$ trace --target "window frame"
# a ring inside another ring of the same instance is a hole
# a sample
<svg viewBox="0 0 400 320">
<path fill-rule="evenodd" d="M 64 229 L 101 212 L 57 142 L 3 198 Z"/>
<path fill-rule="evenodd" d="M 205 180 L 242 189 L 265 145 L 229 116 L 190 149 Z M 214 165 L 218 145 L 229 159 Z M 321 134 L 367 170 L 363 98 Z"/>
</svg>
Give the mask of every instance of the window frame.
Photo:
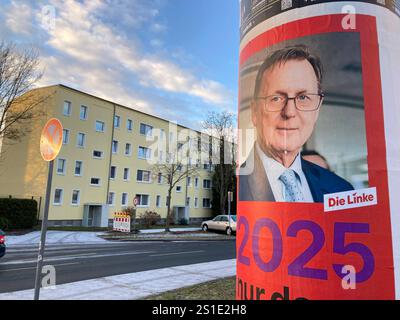
<svg viewBox="0 0 400 320">
<path fill-rule="evenodd" d="M 115 192 L 113 191 L 109 191 L 107 201 L 107 205 L 110 207 L 114 207 L 115 205 Z M 111 204 L 110 201 L 110 194 L 112 194 L 113 195 Z"/>
<path fill-rule="evenodd" d="M 91 177 L 90 180 L 90 186 L 99 187 L 101 186 L 101 178 L 97 177 Z M 98 184 L 94 184 L 92 183 L 92 179 L 98 179 L 99 181 L 99 183 Z"/>
<path fill-rule="evenodd" d="M 132 132 L 133 130 L 133 120 L 128 118 L 127 120 L 127 124 L 126 127 L 128 132 Z M 131 127 L 129 129 L 129 123 L 131 123 Z"/>
<path fill-rule="evenodd" d="M 53 202 L 52 200 L 53 206 L 61 206 L 63 204 L 64 190 L 63 188 L 56 188 L 54 189 Z M 61 192 L 60 198 L 60 202 L 55 202 L 56 194 L 57 190 L 60 190 Z"/>
<path fill-rule="evenodd" d="M 71 199 L 71 205 L 74 206 L 79 206 L 80 204 L 81 194 L 81 190 L 79 189 L 74 189 L 72 190 Z M 74 192 L 76 191 L 78 192 L 78 196 L 77 203 L 75 203 L 73 202 Z"/>
<path fill-rule="evenodd" d="M 121 195 L 121 206 L 123 207 L 127 207 L 129 203 L 129 196 L 127 192 L 123 192 Z M 126 195 L 125 201 L 125 205 L 124 202 L 124 195 Z"/>
<path fill-rule="evenodd" d="M 78 148 L 82 148 L 82 149 L 86 147 L 86 133 L 82 132 L 78 132 L 77 135 L 77 146 Z M 83 135 L 83 145 L 80 145 L 79 142 L 79 136 L 82 135 Z"/>
<path fill-rule="evenodd" d="M 123 173 L 123 181 L 128 182 L 126 181 L 130 181 L 130 168 L 124 168 Z M 127 176 L 125 179 L 125 174 L 127 171 Z"/>
<path fill-rule="evenodd" d="M 137 169 L 136 174 L 136 182 L 141 183 L 151 184 L 152 182 L 151 171 L 147 170 Z M 149 173 L 149 181 L 144 181 L 143 178 L 143 174 L 144 172 Z M 142 173 L 142 180 L 138 180 L 138 176 L 140 170 Z"/>
<path fill-rule="evenodd" d="M 67 100 L 64 100 L 63 105 L 63 113 L 62 111 L 63 116 L 65 116 L 70 117 L 72 113 L 72 102 Z M 65 113 L 65 106 L 68 105 L 68 113 Z"/>
<path fill-rule="evenodd" d="M 146 208 L 150 207 L 150 195 L 148 194 L 136 194 L 135 196 L 136 198 L 139 197 L 139 199 L 137 207 L 140 208 Z M 148 204 L 147 205 L 143 205 L 141 204 L 142 202 L 142 196 L 147 196 L 148 202 Z"/>
<path fill-rule="evenodd" d="M 113 165 L 114 166 L 110 166 L 110 180 L 115 180 L 117 176 L 117 166 Z M 112 170 L 114 167 L 114 177 L 112 177 Z"/>
<path fill-rule="evenodd" d="M 66 169 L 67 165 L 67 159 L 63 158 L 57 158 L 56 174 L 58 175 L 62 175 L 64 176 L 66 175 L 67 167 Z M 63 170 L 62 172 L 59 172 L 59 165 L 60 161 L 64 161 Z"/>
<path fill-rule="evenodd" d="M 105 122 L 101 120 L 95 120 L 95 131 L 100 133 L 104 133 L 105 131 Z M 101 123 L 102 125 L 102 130 L 98 130 L 97 125 L 97 124 Z"/>
<path fill-rule="evenodd" d="M 114 128 L 116 129 L 120 129 L 121 125 L 121 116 L 117 115 L 114 115 Z M 116 125 L 116 121 L 118 118 L 118 120 Z"/>
<path fill-rule="evenodd" d="M 63 128 L 63 143 L 61 144 L 65 145 L 68 145 L 70 141 L 70 129 Z M 64 143 L 65 137 L 67 137 L 67 141 L 65 142 Z M 64 132 L 68 133 L 65 136 Z"/>
<path fill-rule="evenodd" d="M 79 177 L 83 176 L 83 162 L 84 164 L 83 160 L 75 160 L 74 172 L 74 176 Z M 80 174 L 76 174 L 76 170 L 77 166 L 76 167 L 77 162 L 80 162 L 81 163 L 80 172 L 81 170 Z"/>
<path fill-rule="evenodd" d="M 85 105 L 81 105 L 80 108 L 80 112 L 79 116 L 80 120 L 85 121 L 88 119 L 88 107 Z M 82 113 L 82 108 L 85 108 L 85 117 L 83 118 L 81 117 Z"/>
</svg>

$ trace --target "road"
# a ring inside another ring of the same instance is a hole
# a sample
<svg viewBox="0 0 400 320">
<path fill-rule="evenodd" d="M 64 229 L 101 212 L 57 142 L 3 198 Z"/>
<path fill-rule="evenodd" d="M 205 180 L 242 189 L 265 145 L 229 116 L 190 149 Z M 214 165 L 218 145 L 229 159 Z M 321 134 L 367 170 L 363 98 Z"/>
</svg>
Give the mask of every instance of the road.
<svg viewBox="0 0 400 320">
<path fill-rule="evenodd" d="M 84 245 L 67 245 L 47 246 L 44 265 L 51 265 L 56 268 L 56 284 L 61 284 L 84 280 L 169 267 L 230 259 L 235 258 L 235 241 L 190 241 L 186 242 L 144 242 L 112 243 Z M 0 260 L 0 293 L 30 289 L 34 288 L 34 278 L 36 270 L 37 248 L 26 247 L 8 249 L 6 256 Z"/>
</svg>

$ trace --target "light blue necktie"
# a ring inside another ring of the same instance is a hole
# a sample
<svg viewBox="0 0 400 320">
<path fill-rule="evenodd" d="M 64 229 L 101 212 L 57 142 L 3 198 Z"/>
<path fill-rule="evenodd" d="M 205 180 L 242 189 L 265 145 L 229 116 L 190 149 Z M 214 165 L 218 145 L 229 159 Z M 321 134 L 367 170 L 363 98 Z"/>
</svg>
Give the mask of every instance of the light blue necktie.
<svg viewBox="0 0 400 320">
<path fill-rule="evenodd" d="M 298 184 L 298 180 L 297 175 L 294 170 L 288 169 L 278 178 L 283 182 L 283 183 L 285 187 L 285 201 L 288 202 L 304 202 L 304 196 Z"/>
</svg>

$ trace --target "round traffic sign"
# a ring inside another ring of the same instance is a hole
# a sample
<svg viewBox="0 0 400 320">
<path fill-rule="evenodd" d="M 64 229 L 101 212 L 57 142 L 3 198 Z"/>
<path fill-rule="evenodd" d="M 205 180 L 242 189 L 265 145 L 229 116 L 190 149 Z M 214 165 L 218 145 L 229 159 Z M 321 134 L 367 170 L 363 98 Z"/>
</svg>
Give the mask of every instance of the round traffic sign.
<svg viewBox="0 0 400 320">
<path fill-rule="evenodd" d="M 42 131 L 40 142 L 40 152 L 42 157 L 45 161 L 49 162 L 55 159 L 61 150 L 63 137 L 63 128 L 61 123 L 57 118 L 52 118 L 47 122 Z"/>
</svg>

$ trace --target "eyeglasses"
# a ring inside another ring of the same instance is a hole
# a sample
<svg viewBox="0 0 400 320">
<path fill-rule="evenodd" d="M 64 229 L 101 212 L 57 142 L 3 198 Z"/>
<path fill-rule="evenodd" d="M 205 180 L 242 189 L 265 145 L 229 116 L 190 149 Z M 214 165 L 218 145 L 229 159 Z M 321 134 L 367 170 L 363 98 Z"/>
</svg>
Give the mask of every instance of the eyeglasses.
<svg viewBox="0 0 400 320">
<path fill-rule="evenodd" d="M 307 112 L 311 111 L 315 111 L 319 109 L 322 103 L 322 101 L 325 96 L 323 93 L 317 94 L 303 93 L 291 98 L 286 95 L 282 94 L 273 95 L 265 97 L 256 97 L 255 100 L 261 100 L 263 103 L 264 110 L 268 112 L 278 112 L 283 110 L 287 105 L 290 100 L 294 100 L 294 103 L 297 110 Z"/>
</svg>

